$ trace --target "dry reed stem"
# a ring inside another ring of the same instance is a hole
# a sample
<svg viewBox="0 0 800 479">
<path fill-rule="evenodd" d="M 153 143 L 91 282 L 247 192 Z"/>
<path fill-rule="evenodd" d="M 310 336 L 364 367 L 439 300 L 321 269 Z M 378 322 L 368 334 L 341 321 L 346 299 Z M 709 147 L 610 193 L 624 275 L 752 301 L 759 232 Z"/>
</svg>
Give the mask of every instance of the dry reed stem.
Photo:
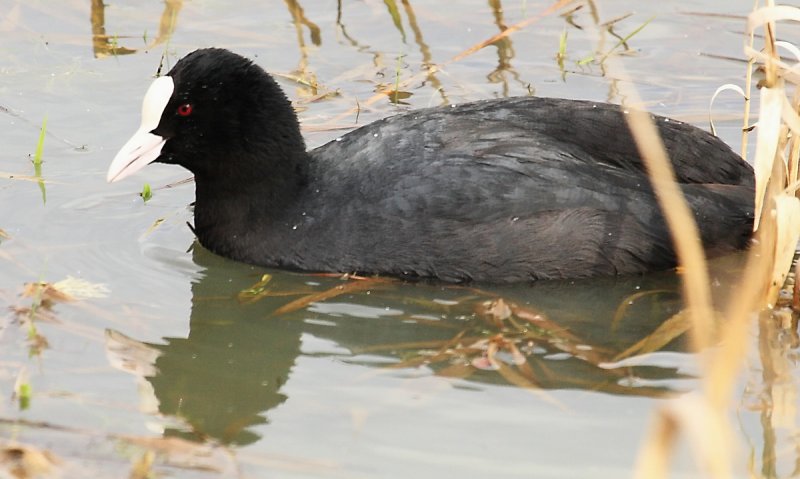
<svg viewBox="0 0 800 479">
<path fill-rule="evenodd" d="M 648 427 L 647 434 L 643 440 L 634 470 L 634 479 L 667 479 L 671 455 L 678 437 L 680 425 L 667 414 L 660 413 L 654 416 L 652 424 Z"/>
<path fill-rule="evenodd" d="M 710 477 L 731 478 L 731 430 L 724 414 L 729 408 L 737 377 L 747 350 L 750 320 L 760 307 L 773 304 L 779 290 L 786 278 L 800 233 L 800 206 L 794 188 L 797 183 L 799 145 L 795 138 L 789 140 L 787 134 L 800 131 L 800 122 L 796 110 L 800 95 L 794 94 L 793 104 L 787 100 L 784 88 L 784 78 L 793 79 L 800 69 L 781 62 L 775 47 L 775 21 L 781 19 L 800 20 L 800 9 L 774 6 L 770 0 L 767 7 L 755 10 L 748 18 L 747 32 L 749 41 L 744 49 L 749 58 L 744 126 L 747 131 L 749 110 L 751 69 L 756 61 L 761 63 L 766 78 L 761 82 L 760 109 L 755 161 L 756 183 L 756 243 L 750 250 L 742 281 L 726 311 L 726 323 L 717 349 L 707 362 L 708 368 L 703 378 L 703 396 L 689 396 L 667 403 L 659 412 L 640 453 L 636 469 L 636 478 L 666 477 L 669 469 L 668 461 L 678 432 L 683 431 Z M 764 26 L 766 46 L 762 53 L 752 47 L 755 28 Z M 636 122 L 632 121 L 631 127 L 637 139 Z M 783 154 L 788 148 L 790 156 L 785 159 Z M 688 295 L 689 308 L 695 308 Z"/>
<path fill-rule="evenodd" d="M 759 125 L 757 130 L 756 151 L 754 166 L 756 181 L 755 212 L 754 230 L 758 230 L 764 209 L 767 187 L 775 161 L 775 157 L 778 152 L 778 147 L 781 122 L 780 112 L 782 105 L 781 97 L 783 96 L 782 85 L 777 88 L 763 87 L 760 92 L 760 102 Z"/>
<path fill-rule="evenodd" d="M 721 331 L 718 348 L 704 378 L 705 390 L 709 402 L 715 410 L 723 411 L 729 409 L 737 378 L 747 351 L 749 336 L 749 325 L 754 313 L 763 300 L 764 284 L 768 281 L 771 263 L 763 259 L 770 254 L 761 245 L 768 245 L 773 241 L 774 229 L 771 225 L 775 222 L 771 217 L 768 224 L 758 234 L 759 241 L 750 251 L 741 282 L 737 287 L 725 314 L 725 324 Z"/>
<path fill-rule="evenodd" d="M 749 137 L 748 135 L 751 129 L 751 125 L 749 124 L 751 103 L 752 85 L 752 77 L 753 67 L 755 63 L 755 58 L 749 57 L 747 64 L 744 90 L 745 92 L 743 116 L 743 122 L 741 136 L 741 142 L 740 155 L 746 162 L 747 156 L 747 148 Z M 755 38 L 755 33 L 752 29 L 748 34 L 747 46 L 751 48 L 754 44 Z M 757 9 L 760 0 L 753 0 L 753 11 Z"/>
<path fill-rule="evenodd" d="M 691 325 L 693 351 L 704 352 L 711 346 L 714 312 L 711 300 L 709 275 L 697 225 L 680 188 L 659 134 L 648 113 L 638 108 L 629 108 L 627 122 L 647 169 L 651 183 L 669 227 L 679 262 L 684 269 L 682 289 Z M 704 464 L 712 477 L 723 478 L 730 477 L 729 449 L 718 443 L 708 441 L 709 435 L 717 439 L 727 437 L 730 429 L 726 421 L 706 396 L 697 396 L 691 403 L 699 406 L 684 405 L 689 400 L 685 397 L 666 403 L 656 416 L 655 423 L 641 448 L 634 474 L 636 478 L 666 478 L 669 471 L 669 462 L 679 432 L 684 430 L 699 456 L 697 461 Z M 642 102 L 629 76 L 620 62 L 613 58 L 608 61 L 608 71 L 613 71 L 615 77 L 621 79 L 619 87 L 626 98 L 638 107 Z M 711 356 L 705 354 L 701 368 L 706 372 L 712 365 Z M 701 416 L 703 427 L 698 426 L 697 410 L 713 413 Z"/>
<path fill-rule="evenodd" d="M 714 313 L 709 288 L 710 282 L 703 249 L 698 229 L 692 213 L 675 178 L 674 170 L 665 150 L 660 136 L 648 113 L 636 107 L 630 107 L 627 122 L 646 167 L 653 187 L 670 231 L 679 261 L 684 270 L 682 285 L 683 294 L 688 307 L 693 332 L 692 336 L 693 350 L 702 351 L 711 344 Z M 640 105 L 642 102 L 629 76 L 622 65 L 615 59 L 609 59 L 609 71 L 615 71 L 615 77 L 621 79 L 620 88 L 633 105 Z"/>
<path fill-rule="evenodd" d="M 630 109 L 627 117 L 629 126 L 648 171 L 652 185 L 668 225 L 679 261 L 684 270 L 682 289 L 691 325 L 693 350 L 704 353 L 712 344 L 714 310 L 712 306 L 707 266 L 697 226 L 680 188 L 658 132 L 648 113 L 638 109 Z M 730 427 L 718 407 L 728 395 L 712 394 L 710 386 L 717 383 L 727 384 L 730 377 L 735 377 L 739 362 L 735 366 L 714 370 L 714 356 L 704 354 L 701 366 L 705 374 L 703 384 L 706 395 L 697 397 L 692 406 L 684 406 L 685 397 L 675 401 L 667 402 L 657 415 L 655 429 L 644 443 L 635 472 L 636 478 L 667 477 L 669 460 L 673 450 L 677 432 L 683 431 L 697 453 L 697 462 L 703 464 L 711 477 L 730 478 L 730 448 L 718 439 L 730 437 Z M 632 86 L 632 82 L 628 81 L 619 86 L 635 104 L 641 104 L 638 94 Z M 617 78 L 629 78 L 623 67 L 616 62 L 608 71 L 614 71 Z M 723 377 L 716 382 L 711 371 L 718 371 Z M 710 412 L 701 416 L 697 414 L 697 410 Z M 703 428 L 698 426 L 698 419 L 702 419 Z"/>
<path fill-rule="evenodd" d="M 684 433 L 697 462 L 709 476 L 720 478 L 732 478 L 730 446 L 732 433 L 727 420 L 721 411 L 714 409 L 703 395 L 688 394 L 681 397 L 664 403 L 655 416 L 638 457 L 634 475 L 638 479 L 659 479 L 668 477 L 670 459 L 680 433 Z"/>
<path fill-rule="evenodd" d="M 776 46 L 775 21 L 781 19 L 800 20 L 800 9 L 795 7 L 777 6 L 770 0 L 766 7 L 755 10 L 748 18 L 747 33 L 753 35 L 756 28 L 763 27 L 765 31 L 765 47 L 763 52 L 754 50 L 750 44 L 745 44 L 745 53 L 762 64 L 765 77 L 761 84 L 761 100 L 755 161 L 756 179 L 756 218 L 755 227 L 757 231 L 767 215 L 776 218 L 771 224 L 768 243 L 762 242 L 763 260 L 770 263 L 771 267 L 763 302 L 769 306 L 773 305 L 790 269 L 795 247 L 800 236 L 800 206 L 794 188 L 797 183 L 799 146 L 796 137 L 800 130 L 800 118 L 795 111 L 800 97 L 796 90 L 791 103 L 786 97 L 784 81 L 800 69 L 798 65 L 787 65 L 778 55 Z M 789 144 L 788 157 L 783 156 Z M 792 139 L 787 135 L 793 133 Z M 791 47 L 789 51 L 798 49 Z"/>
<path fill-rule="evenodd" d="M 574 0 L 559 0 L 552 4 L 547 8 L 536 15 L 512 25 L 508 27 L 501 32 L 465 50 L 448 60 L 445 64 L 454 63 L 512 34 L 552 14 L 569 4 L 574 2 Z"/>
</svg>

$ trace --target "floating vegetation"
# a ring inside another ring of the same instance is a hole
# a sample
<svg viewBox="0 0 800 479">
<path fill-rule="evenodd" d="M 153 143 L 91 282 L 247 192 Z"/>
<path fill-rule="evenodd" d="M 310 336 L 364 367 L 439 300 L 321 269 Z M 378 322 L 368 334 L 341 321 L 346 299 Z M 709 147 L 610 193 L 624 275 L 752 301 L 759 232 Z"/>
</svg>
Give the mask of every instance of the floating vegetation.
<svg viewBox="0 0 800 479">
<path fill-rule="evenodd" d="M 66 278 L 50 285 L 46 284 L 45 288 L 53 291 L 68 301 L 77 301 L 89 299 L 94 299 L 107 297 L 110 292 L 106 285 L 99 283 L 93 283 L 83 279 L 67 276 Z"/>
<path fill-rule="evenodd" d="M 166 220 L 165 218 L 157 218 L 143 234 L 142 237 L 146 236 L 150 234 L 163 224 Z"/>
<path fill-rule="evenodd" d="M 636 28 L 630 33 L 624 37 L 619 39 L 617 43 L 599 59 L 599 63 L 604 63 L 608 57 L 620 47 L 625 45 L 627 49 L 627 43 L 631 38 L 637 34 L 647 26 L 655 17 L 651 17 L 643 23 Z"/>
<path fill-rule="evenodd" d="M 45 477 L 51 474 L 61 461 L 55 455 L 48 451 L 37 448 L 31 445 L 10 442 L 0 447 L 0 466 L 11 474 L 11 477 L 19 479 L 29 479 Z"/>
<path fill-rule="evenodd" d="M 24 411 L 30 408 L 32 397 L 32 387 L 29 380 L 27 371 L 24 367 L 19 373 L 15 382 L 14 389 L 12 396 L 12 399 L 18 402 L 19 409 Z"/>
<path fill-rule="evenodd" d="M 631 367 L 611 365 L 614 352 L 606 347 L 594 345 L 534 308 L 521 305 L 503 298 L 481 298 L 481 292 L 476 290 L 477 295 L 468 296 L 457 302 L 459 309 L 471 306 L 474 318 L 445 339 L 367 345 L 353 349 L 356 354 L 386 353 L 400 357 L 399 361 L 385 368 L 392 369 L 427 367 L 437 376 L 465 379 L 478 375 L 482 377 L 497 375 L 507 384 L 530 390 L 540 396 L 542 389 L 576 387 L 602 391 L 615 394 L 660 397 L 675 395 L 666 388 L 624 384 L 623 380 L 633 374 Z M 552 372 L 553 356 L 564 355 L 571 365 L 559 373 Z M 438 325 L 452 330 L 453 323 Z M 542 399 L 552 403 L 552 398 L 542 394 Z M 397 320 L 408 321 L 402 315 Z"/>
<path fill-rule="evenodd" d="M 562 81 L 564 81 L 566 76 L 565 62 L 567 55 L 567 44 L 568 32 L 566 28 L 565 28 L 559 37 L 559 43 L 558 48 L 555 59 L 556 57 L 557 64 L 562 76 Z"/>
<path fill-rule="evenodd" d="M 54 284 L 43 281 L 25 283 L 22 296 L 34 299 L 36 305 L 51 308 L 55 303 L 70 302 L 76 300 L 71 295 L 58 289 Z"/>
<path fill-rule="evenodd" d="M 152 197 L 153 196 L 151 188 L 149 183 L 144 183 L 142 190 L 139 194 L 142 199 L 144 203 L 147 203 Z"/>
<path fill-rule="evenodd" d="M 141 479 L 164 476 L 164 466 L 158 469 L 154 466 L 155 458 L 168 464 L 169 475 L 175 476 L 177 471 L 194 476 L 199 472 L 224 477 L 235 477 L 241 463 L 263 466 L 263 459 L 258 458 L 234 457 L 230 449 L 212 444 L 202 444 L 175 437 L 160 437 L 113 434 L 92 429 L 71 427 L 53 423 L 20 419 L 12 421 L 0 418 L 0 426 L 36 431 L 37 435 L 51 438 L 48 445 L 52 449 L 62 449 L 66 455 L 75 455 L 74 446 L 79 443 L 86 451 L 100 443 L 113 444 L 118 454 L 104 456 L 102 469 L 105 474 L 98 472 L 96 463 L 89 466 L 95 477 L 124 477 Z M 49 477 L 86 477 L 87 467 L 85 461 L 61 458 L 51 451 L 34 446 L 0 438 L 0 477 L 13 477 L 19 479 L 31 479 Z M 309 462 L 284 458 L 271 461 L 272 467 L 295 472 L 300 466 L 309 469 Z M 331 468 L 317 463 L 316 468 L 320 475 Z M 120 476 L 118 471 L 127 471 Z"/>
<path fill-rule="evenodd" d="M 73 302 L 104 297 L 108 295 L 108 290 L 103 284 L 97 284 L 69 276 L 65 279 L 54 283 L 42 281 L 27 283 L 23 286 L 22 297 L 31 299 L 30 304 L 10 307 L 11 312 L 20 324 L 27 329 L 27 338 L 30 356 L 38 356 L 44 350 L 50 347 L 46 337 L 42 335 L 37 326 L 38 322 L 58 323 L 58 319 L 53 309 L 55 304 Z"/>
<path fill-rule="evenodd" d="M 392 89 L 385 92 L 389 97 L 391 103 L 395 105 L 408 105 L 408 102 L 401 101 L 411 97 L 413 93 L 406 91 L 401 91 L 400 88 L 403 65 L 404 54 L 397 55 L 395 71 L 395 81 Z"/>
<path fill-rule="evenodd" d="M 252 286 L 239 292 L 237 299 L 241 302 L 246 304 L 247 303 L 255 302 L 268 295 L 269 295 L 270 291 L 266 286 L 272 281 L 272 275 L 268 274 L 263 274 L 260 280 Z"/>
<path fill-rule="evenodd" d="M 390 279 L 377 278 L 363 278 L 348 282 L 342 285 L 338 285 L 322 292 L 310 294 L 288 303 L 274 311 L 273 315 L 277 316 L 300 310 L 306 307 L 312 303 L 328 300 L 344 294 L 367 291 L 391 287 L 394 281 Z"/>
<path fill-rule="evenodd" d="M 47 125 L 47 117 L 45 116 L 42 123 L 38 140 L 34 156 L 32 160 L 34 167 L 34 176 L 37 180 L 42 197 L 43 204 L 46 204 L 46 190 L 45 183 L 42 177 L 42 166 L 43 148 Z"/>
<path fill-rule="evenodd" d="M 691 330 L 691 324 L 685 309 L 660 324 L 658 328 L 652 333 L 613 358 L 614 362 L 637 355 L 646 354 L 660 350 L 669 343 L 679 337 Z"/>
</svg>

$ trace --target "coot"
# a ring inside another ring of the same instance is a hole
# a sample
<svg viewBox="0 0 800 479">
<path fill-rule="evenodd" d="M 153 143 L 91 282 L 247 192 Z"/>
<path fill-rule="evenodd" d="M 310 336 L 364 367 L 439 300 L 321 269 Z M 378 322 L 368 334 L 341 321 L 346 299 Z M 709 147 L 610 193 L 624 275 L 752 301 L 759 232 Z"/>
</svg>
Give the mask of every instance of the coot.
<svg viewBox="0 0 800 479">
<path fill-rule="evenodd" d="M 584 101 L 528 97 L 498 99 L 410 111 L 363 126 L 316 149 L 307 152 L 293 108 L 276 82 L 258 65 L 225 49 L 200 49 L 179 60 L 168 74 L 155 80 L 144 98 L 141 127 L 114 158 L 106 179 L 117 182 L 152 162 L 179 164 L 194 173 L 196 186 L 194 230 L 201 244 L 217 254 L 248 263 L 293 270 L 391 275 L 406 278 L 431 278 L 452 282 L 481 281 L 498 283 L 636 273 L 673 267 L 677 261 L 669 234 L 620 106 Z M 752 168 L 719 139 L 693 126 L 656 116 L 655 120 L 684 193 L 698 223 L 707 253 L 714 256 L 745 247 L 752 230 L 754 183 Z"/>
</svg>

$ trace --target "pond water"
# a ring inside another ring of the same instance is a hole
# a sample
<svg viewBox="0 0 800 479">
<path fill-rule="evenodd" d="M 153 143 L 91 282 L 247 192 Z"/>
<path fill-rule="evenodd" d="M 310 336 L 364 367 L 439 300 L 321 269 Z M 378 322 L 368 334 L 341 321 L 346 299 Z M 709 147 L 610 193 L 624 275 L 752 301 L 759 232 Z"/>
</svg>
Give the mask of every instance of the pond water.
<svg viewBox="0 0 800 479">
<path fill-rule="evenodd" d="M 410 0 L 224 2 L 212 0 L 143 2 L 0 0 L 0 138 L 0 447 L 19 441 L 58 456 L 62 477 L 124 477 L 137 467 L 169 477 L 458 477 L 617 478 L 629 475 L 653 411 L 663 399 L 697 388 L 697 367 L 681 336 L 657 352 L 614 360 L 680 310 L 679 279 L 671 272 L 645 276 L 503 287 L 435 285 L 303 275 L 249 266 L 216 257 L 197 244 L 189 227 L 194 190 L 184 169 L 153 164 L 135 178 L 108 186 L 104 175 L 112 157 L 138 125 L 141 98 L 162 62 L 165 68 L 197 47 L 223 46 L 253 59 L 276 76 L 298 110 L 310 148 L 355 127 L 410 108 L 526 94 L 621 102 L 616 74 L 597 62 L 607 51 L 619 57 L 651 111 L 706 127 L 709 97 L 722 83 L 744 84 L 743 32 L 751 3 L 739 0 L 574 3 L 460 59 L 459 53 L 547 9 L 548 4 L 534 1 Z M 752 352 L 735 401 L 741 478 L 751 469 L 764 477 L 797 477 L 797 390 L 800 380 L 796 339 L 763 323 L 752 331 Z M 742 99 L 725 93 L 713 105 L 720 136 L 739 149 Z M 739 257 L 714 263 L 714 291 L 722 303 L 739 272 Z M 26 284 L 38 281 L 60 284 L 75 300 L 65 301 L 51 290 L 34 292 Z M 674 477 L 693 477 L 695 469 L 688 454 L 680 454 Z M 39 183 L 32 162 L 44 119 L 46 124 Z M 562 32 L 566 35 L 566 56 L 560 66 L 556 57 Z M 144 181 L 152 185 L 153 197 L 145 203 L 140 196 Z"/>
</svg>

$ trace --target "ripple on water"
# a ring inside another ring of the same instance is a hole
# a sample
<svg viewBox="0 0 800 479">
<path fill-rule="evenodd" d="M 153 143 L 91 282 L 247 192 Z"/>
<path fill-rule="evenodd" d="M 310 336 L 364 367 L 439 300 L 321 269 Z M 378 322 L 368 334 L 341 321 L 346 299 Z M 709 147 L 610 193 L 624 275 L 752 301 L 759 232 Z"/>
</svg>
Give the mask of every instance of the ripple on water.
<svg viewBox="0 0 800 479">
<path fill-rule="evenodd" d="M 358 304 L 346 303 L 318 302 L 309 306 L 308 311 L 334 316 L 348 316 L 361 318 L 376 319 L 388 316 L 398 316 L 403 314 L 403 311 L 392 308 L 388 308 L 372 307 Z"/>
</svg>

